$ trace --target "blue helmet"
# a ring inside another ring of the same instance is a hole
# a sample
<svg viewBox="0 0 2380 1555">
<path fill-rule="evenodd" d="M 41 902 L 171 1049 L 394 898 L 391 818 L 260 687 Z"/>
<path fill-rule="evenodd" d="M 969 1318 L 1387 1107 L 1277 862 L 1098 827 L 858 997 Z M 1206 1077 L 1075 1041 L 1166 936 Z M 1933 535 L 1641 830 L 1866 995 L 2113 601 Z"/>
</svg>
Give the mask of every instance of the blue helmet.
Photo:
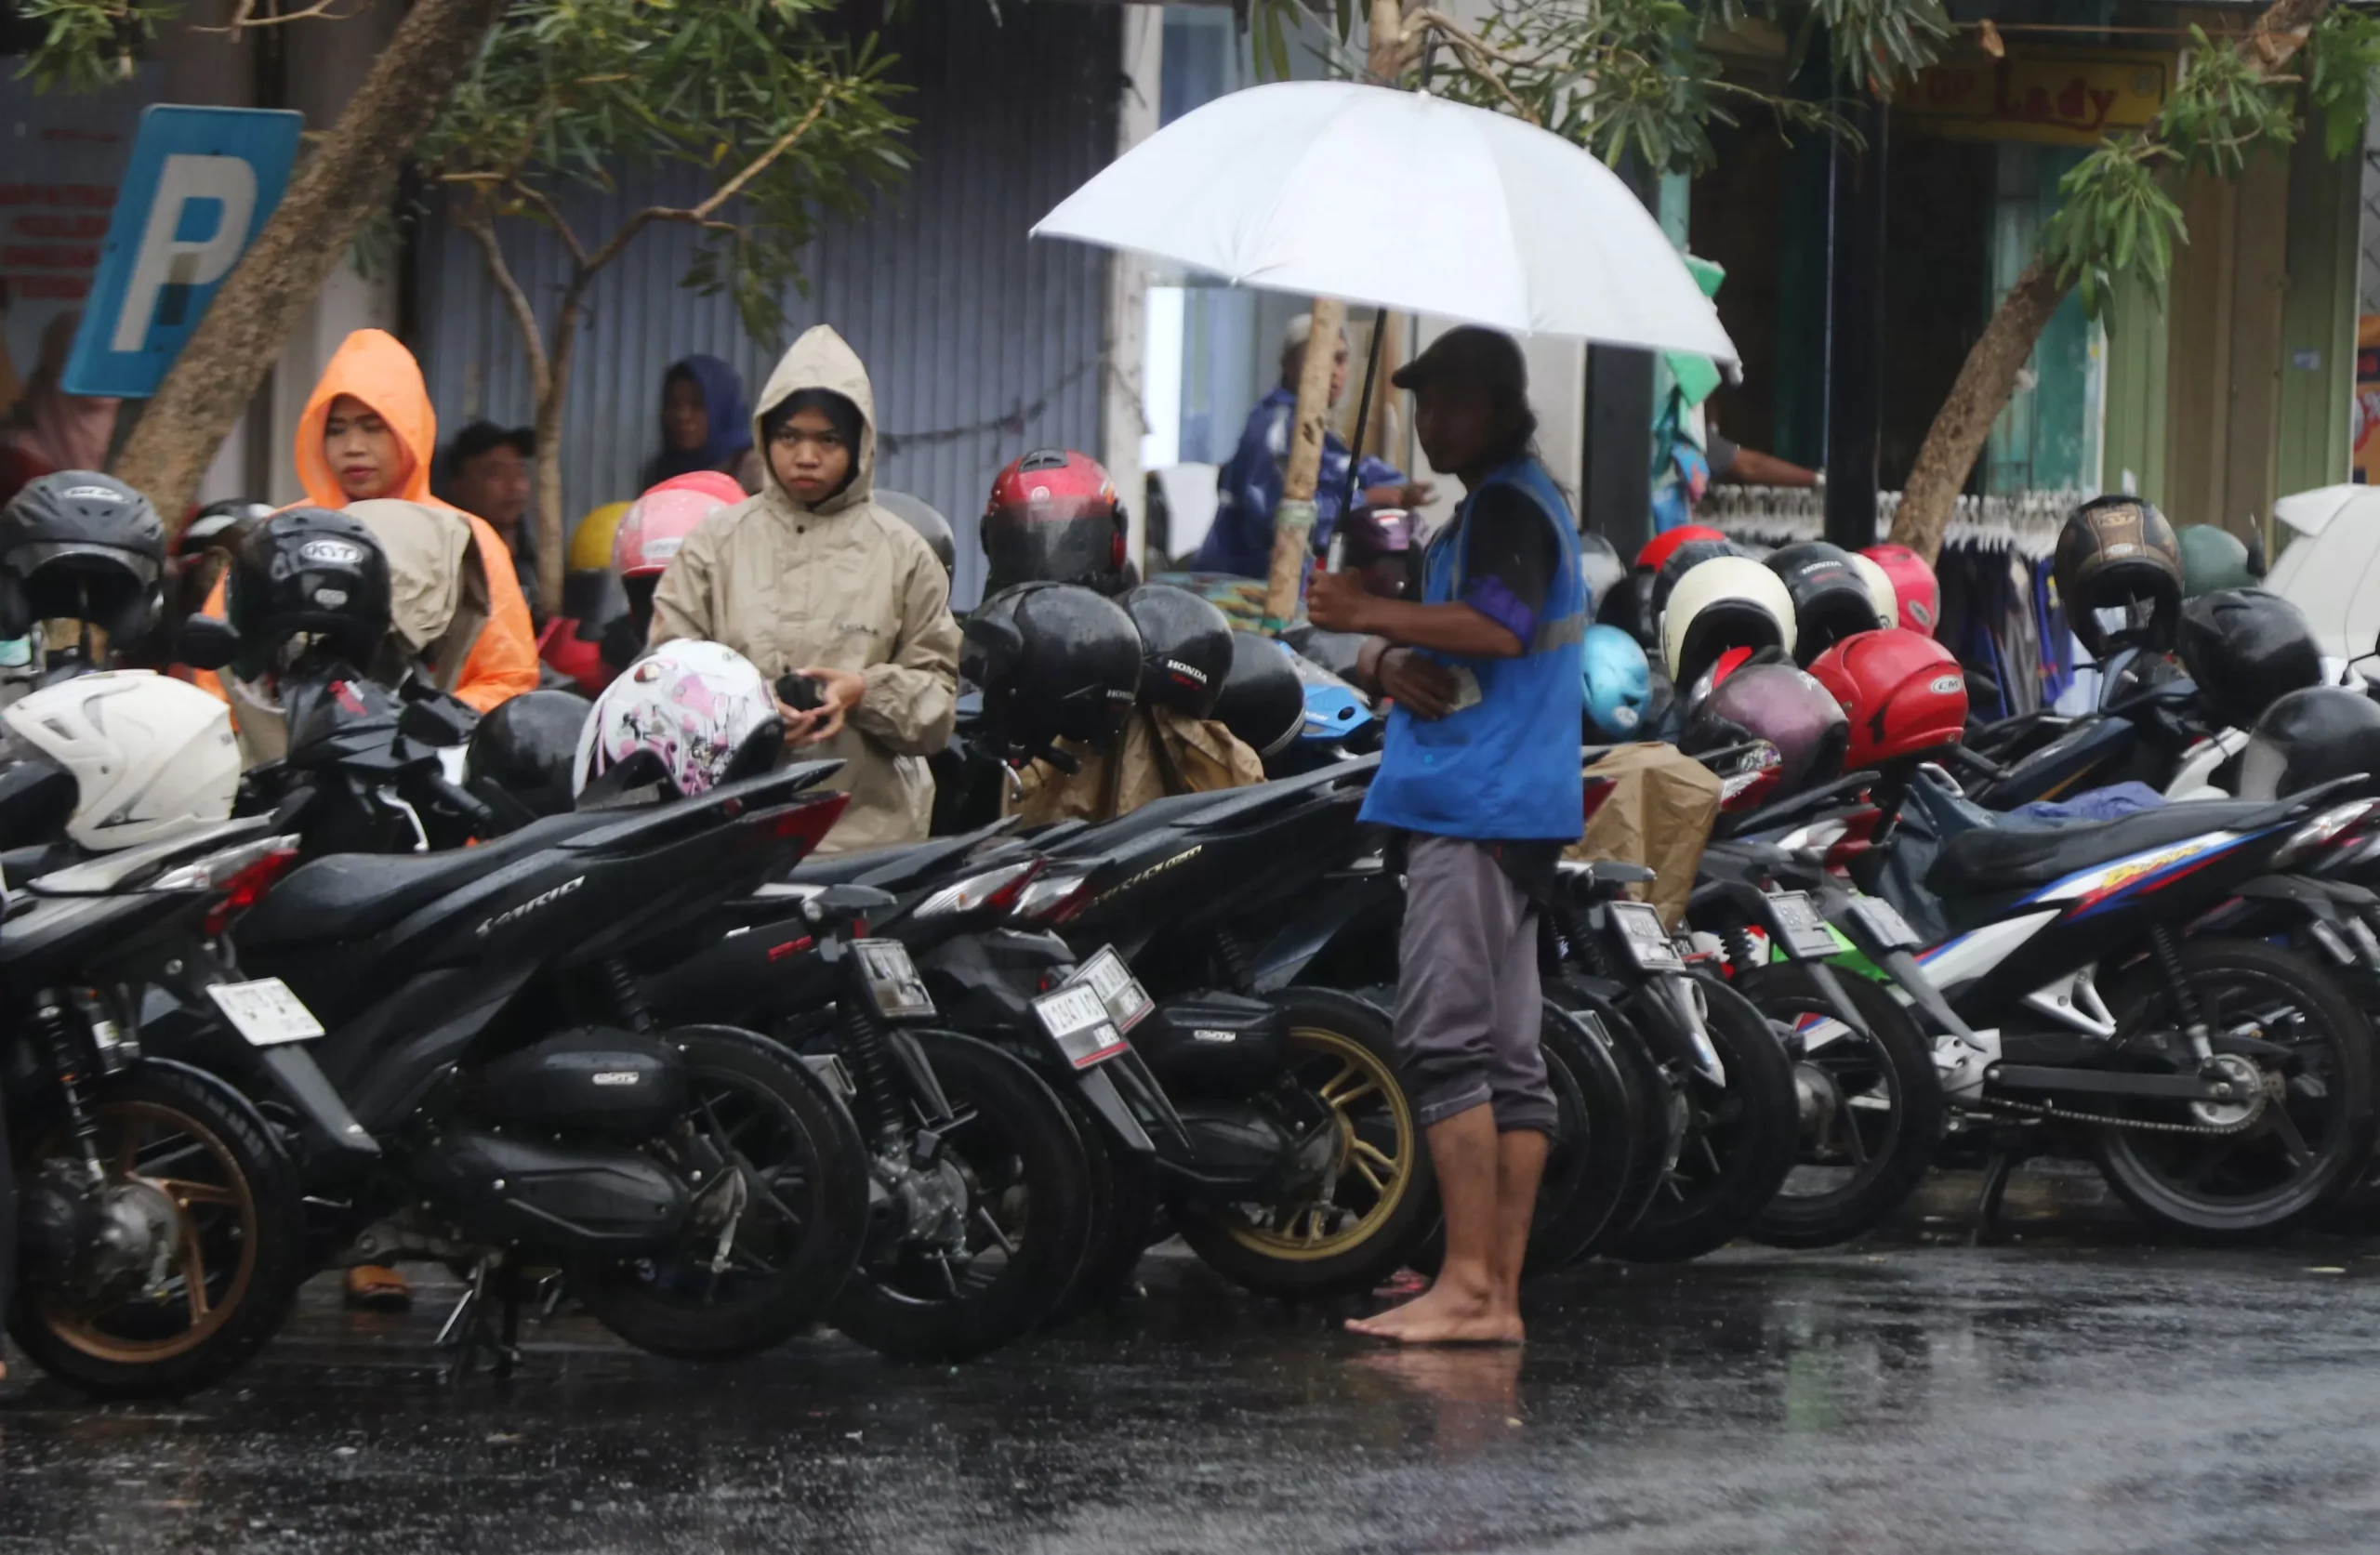
<svg viewBox="0 0 2380 1555">
<path fill-rule="evenodd" d="M 1589 735 L 1613 741 L 1634 741 L 1645 737 L 1643 724 L 1652 692 L 1649 665 L 1644 649 L 1630 633 L 1607 624 L 1588 626 L 1582 639 L 1585 716 Z"/>
</svg>

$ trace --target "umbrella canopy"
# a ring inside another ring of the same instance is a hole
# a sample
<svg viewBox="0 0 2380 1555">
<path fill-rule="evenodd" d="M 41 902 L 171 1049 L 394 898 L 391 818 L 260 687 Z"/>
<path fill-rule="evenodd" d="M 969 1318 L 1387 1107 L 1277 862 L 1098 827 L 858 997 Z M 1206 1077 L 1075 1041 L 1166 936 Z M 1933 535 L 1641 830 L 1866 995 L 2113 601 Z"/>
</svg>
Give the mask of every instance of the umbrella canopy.
<svg viewBox="0 0 2380 1555">
<path fill-rule="evenodd" d="M 1523 121 L 1417 93 L 1348 83 L 1274 84 L 1228 94 L 1185 115 L 1130 151 L 1058 205 L 1032 231 L 1144 254 L 1250 286 L 1434 314 L 1505 330 L 1705 355 L 1733 364 L 1739 356 L 1716 314 L 1652 215 L 1617 176 L 1585 150 Z"/>
</svg>

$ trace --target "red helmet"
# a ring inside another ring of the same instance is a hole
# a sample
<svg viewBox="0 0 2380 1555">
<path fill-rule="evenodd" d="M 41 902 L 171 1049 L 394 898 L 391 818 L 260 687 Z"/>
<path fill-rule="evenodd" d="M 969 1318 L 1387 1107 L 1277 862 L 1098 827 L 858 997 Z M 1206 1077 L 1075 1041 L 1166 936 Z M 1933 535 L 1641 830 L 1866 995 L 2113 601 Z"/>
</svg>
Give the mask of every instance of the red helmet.
<svg viewBox="0 0 2380 1555">
<path fill-rule="evenodd" d="M 1809 673 L 1832 694 L 1848 718 L 1851 732 L 1844 764 L 1850 770 L 1875 767 L 1957 744 L 1962 739 L 1969 707 L 1963 670 L 1950 650 L 1921 634 L 1899 627 L 1858 634 L 1842 640 L 1807 666 Z"/>
<path fill-rule="evenodd" d="M 1126 519 L 1108 472 L 1088 455 L 1069 450 L 1041 448 L 1008 465 L 994 481 L 979 531 L 987 564 L 986 595 L 1024 582 L 1065 582 L 1113 591 L 1124 569 L 1126 553 Z"/>
<path fill-rule="evenodd" d="M 1708 525 L 1685 524 L 1658 534 L 1639 550 L 1631 572 L 1628 598 L 1635 612 L 1634 632 L 1640 641 L 1649 648 L 1659 648 L 1659 620 L 1653 599 L 1657 578 L 1680 547 L 1694 542 L 1726 542 L 1725 534 Z"/>
<path fill-rule="evenodd" d="M 1634 560 L 1633 570 L 1640 573 L 1657 573 L 1678 546 L 1693 540 L 1726 540 L 1725 533 L 1709 525 L 1686 524 L 1660 533 L 1641 547 Z"/>
<path fill-rule="evenodd" d="M 1892 585 L 1897 604 L 1899 627 L 1932 637 L 1938 622 L 1938 586 L 1935 571 L 1917 552 L 1903 545 L 1883 544 L 1866 547 L 1859 554 L 1876 562 Z"/>
<path fill-rule="evenodd" d="M 658 492 L 685 491 L 700 492 L 714 497 L 722 505 L 744 501 L 747 494 L 733 476 L 718 470 L 698 470 L 676 476 L 656 483 L 646 494 Z"/>
<path fill-rule="evenodd" d="M 635 501 L 621 520 L 614 537 L 613 566 L 622 580 L 656 576 L 664 571 L 685 539 L 703 520 L 728 504 L 707 488 L 668 482 L 654 487 Z M 676 478 L 681 481 L 694 480 L 694 476 Z M 734 501 L 744 500 L 739 489 Z"/>
</svg>

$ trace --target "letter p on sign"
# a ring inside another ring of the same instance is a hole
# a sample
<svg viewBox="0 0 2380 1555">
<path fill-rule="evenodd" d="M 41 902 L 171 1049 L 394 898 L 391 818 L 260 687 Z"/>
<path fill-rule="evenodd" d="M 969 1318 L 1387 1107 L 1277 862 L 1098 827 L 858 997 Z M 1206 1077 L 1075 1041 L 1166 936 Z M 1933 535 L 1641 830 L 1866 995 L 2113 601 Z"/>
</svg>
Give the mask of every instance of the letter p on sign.
<svg viewBox="0 0 2380 1555">
<path fill-rule="evenodd" d="M 124 397 L 152 395 L 209 303 L 278 204 L 293 164 L 303 116 L 293 112 L 158 105 L 147 110 L 112 212 L 106 244 L 62 382 L 71 393 Z"/>
</svg>

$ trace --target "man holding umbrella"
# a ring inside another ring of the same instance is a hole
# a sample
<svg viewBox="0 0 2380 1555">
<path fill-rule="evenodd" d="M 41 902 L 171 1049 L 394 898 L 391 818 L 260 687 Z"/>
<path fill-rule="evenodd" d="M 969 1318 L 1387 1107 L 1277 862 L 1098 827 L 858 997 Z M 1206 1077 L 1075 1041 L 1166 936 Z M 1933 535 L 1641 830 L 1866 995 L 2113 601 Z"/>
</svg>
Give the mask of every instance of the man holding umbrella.
<svg viewBox="0 0 2380 1555">
<path fill-rule="evenodd" d="M 1392 380 L 1415 393 L 1415 431 L 1434 470 L 1460 478 L 1469 494 L 1426 551 L 1420 600 L 1378 598 L 1349 574 L 1316 574 L 1307 602 L 1316 626 L 1369 634 L 1361 665 L 1379 689 L 1394 697 L 1382 764 L 1361 815 L 1402 833 L 1408 887 L 1395 1026 L 1408 1087 L 1427 1133 L 1445 1206 L 1447 1253 L 1437 1282 L 1419 1298 L 1350 1328 L 1401 1343 L 1520 1342 L 1517 1287 L 1555 1107 L 1540 1051 L 1535 902 L 1550 888 L 1559 852 L 1581 832 L 1581 643 L 1587 614 L 1572 513 L 1534 452 L 1524 358 L 1511 336 L 1466 326 L 1446 334 Z"/>
</svg>

